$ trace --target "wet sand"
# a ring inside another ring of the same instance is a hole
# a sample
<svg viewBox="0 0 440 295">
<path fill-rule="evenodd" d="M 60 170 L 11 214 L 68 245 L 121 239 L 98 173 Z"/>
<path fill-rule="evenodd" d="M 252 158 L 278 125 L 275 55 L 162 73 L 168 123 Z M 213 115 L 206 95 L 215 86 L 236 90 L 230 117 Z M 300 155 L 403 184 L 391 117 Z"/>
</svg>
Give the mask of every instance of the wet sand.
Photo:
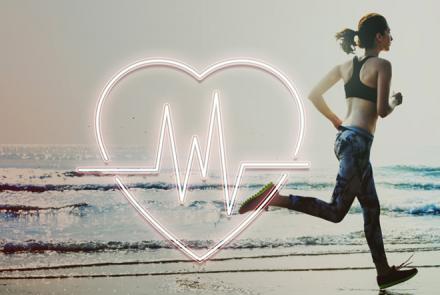
<svg viewBox="0 0 440 295">
<path fill-rule="evenodd" d="M 9 272 L 1 271 L 0 294 L 393 294 L 397 295 L 422 294 L 438 294 L 440 271 L 440 252 L 436 251 L 418 252 L 413 259 L 413 264 L 418 267 L 419 273 L 412 279 L 402 284 L 390 288 L 385 292 L 380 292 L 375 281 L 375 271 L 371 265 L 369 253 L 307 256 L 290 256 L 210 261 L 201 265 L 185 262 L 167 263 L 115 265 L 80 267 L 66 267 L 55 269 L 26 270 Z M 402 262 L 410 253 L 389 253 L 390 261 Z"/>
</svg>

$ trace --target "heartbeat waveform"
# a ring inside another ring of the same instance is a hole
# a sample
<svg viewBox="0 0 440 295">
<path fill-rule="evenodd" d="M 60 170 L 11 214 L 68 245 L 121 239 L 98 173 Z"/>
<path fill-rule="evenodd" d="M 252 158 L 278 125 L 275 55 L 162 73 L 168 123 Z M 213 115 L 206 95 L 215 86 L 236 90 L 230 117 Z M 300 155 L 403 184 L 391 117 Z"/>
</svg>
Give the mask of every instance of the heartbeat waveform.
<svg viewBox="0 0 440 295">
<path fill-rule="evenodd" d="M 163 149 L 163 143 L 166 131 L 170 141 L 177 186 L 178 196 L 180 203 L 184 203 L 192 166 L 195 154 L 197 156 L 202 178 L 207 178 L 208 162 L 211 150 L 211 145 L 215 123 L 217 124 L 217 130 L 220 148 L 221 167 L 227 215 L 231 215 L 233 210 L 242 177 L 246 170 L 282 170 L 305 169 L 310 168 L 310 162 L 241 162 L 235 183 L 231 194 L 229 187 L 227 171 L 225 146 L 219 100 L 217 91 L 213 91 L 213 102 L 211 111 L 207 144 L 205 154 L 203 159 L 198 138 L 195 134 L 192 138 L 190 152 L 183 181 L 182 183 L 181 175 L 178 162 L 174 130 L 169 104 L 165 104 L 163 112 L 158 149 L 157 150 L 155 165 L 151 168 L 147 167 L 78 167 L 76 171 L 84 173 L 91 172 L 106 174 L 157 174 L 160 172 Z"/>
</svg>

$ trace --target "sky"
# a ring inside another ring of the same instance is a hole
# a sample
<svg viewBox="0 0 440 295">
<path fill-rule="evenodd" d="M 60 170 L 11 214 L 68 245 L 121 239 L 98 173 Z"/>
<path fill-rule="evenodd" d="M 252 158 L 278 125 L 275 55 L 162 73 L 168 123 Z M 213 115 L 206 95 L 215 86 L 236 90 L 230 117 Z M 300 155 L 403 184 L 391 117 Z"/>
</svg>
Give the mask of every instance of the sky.
<svg viewBox="0 0 440 295">
<path fill-rule="evenodd" d="M 163 57 L 181 61 L 201 71 L 216 62 L 230 58 L 247 57 L 264 61 L 282 71 L 294 84 L 303 100 L 306 111 L 306 133 L 301 155 L 305 159 L 314 152 L 313 160 L 334 158 L 332 149 L 336 130 L 306 99 L 307 94 L 319 79 L 335 65 L 353 57 L 342 52 L 333 35 L 345 27 L 355 29 L 361 16 L 370 12 L 382 13 L 387 19 L 394 39 L 390 51 L 381 55 L 393 64 L 392 90 L 403 92 L 403 104 L 390 115 L 378 122 L 372 154 L 378 162 L 393 158 L 426 156 L 426 149 L 440 148 L 438 76 L 440 62 L 438 58 L 440 20 L 438 16 L 439 6 L 437 1 L 197 1 L 22 1 L 2 0 L 0 4 L 0 144 L 96 144 L 93 127 L 94 111 L 98 96 L 108 80 L 123 67 L 138 60 L 155 57 Z M 237 160 L 245 154 L 256 158 L 255 145 L 268 157 L 282 157 L 292 149 L 297 131 L 297 110 L 284 89 L 272 78 L 261 72 L 243 69 L 225 71 L 200 84 L 179 73 L 157 69 L 134 74 L 117 88 L 109 99 L 103 120 L 105 137 L 112 143 L 140 143 L 155 146 L 163 104 L 170 102 L 181 147 L 188 149 L 191 136 L 198 133 L 202 139 L 206 132 L 213 89 L 219 89 L 225 125 L 225 135 Z M 323 96 L 333 110 L 343 119 L 345 113 L 345 98 L 342 81 Z"/>
</svg>

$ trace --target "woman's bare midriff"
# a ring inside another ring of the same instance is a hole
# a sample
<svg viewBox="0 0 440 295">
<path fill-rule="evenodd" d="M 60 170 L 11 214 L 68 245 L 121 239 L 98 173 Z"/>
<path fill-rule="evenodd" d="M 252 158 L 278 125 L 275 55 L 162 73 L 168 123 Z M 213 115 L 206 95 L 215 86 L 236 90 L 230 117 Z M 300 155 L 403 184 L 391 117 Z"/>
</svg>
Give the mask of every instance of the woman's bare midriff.
<svg viewBox="0 0 440 295">
<path fill-rule="evenodd" d="M 347 113 L 341 125 L 344 126 L 355 126 L 366 130 L 372 134 L 374 134 L 376 126 L 377 118 L 378 118 L 377 111 L 376 103 L 363 99 L 355 97 L 346 98 L 347 102 Z"/>
</svg>

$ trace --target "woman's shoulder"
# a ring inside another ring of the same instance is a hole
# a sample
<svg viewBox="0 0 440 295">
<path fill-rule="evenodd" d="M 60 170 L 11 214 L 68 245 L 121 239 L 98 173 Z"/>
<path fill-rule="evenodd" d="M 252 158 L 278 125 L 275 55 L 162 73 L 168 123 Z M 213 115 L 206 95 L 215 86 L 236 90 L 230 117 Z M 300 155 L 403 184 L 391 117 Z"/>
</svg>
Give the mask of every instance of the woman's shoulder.
<svg viewBox="0 0 440 295">
<path fill-rule="evenodd" d="M 376 66 L 378 70 L 392 71 L 391 70 L 391 66 L 392 66 L 390 61 L 386 59 L 378 57 L 374 57 Z"/>
<path fill-rule="evenodd" d="M 354 56 L 349 59 L 337 65 L 341 69 L 347 69 L 351 67 L 353 63 L 353 59 L 357 56 Z"/>
<path fill-rule="evenodd" d="M 343 62 L 338 64 L 337 66 L 338 68 L 341 73 L 350 72 L 353 66 L 353 59 L 357 58 L 356 57 L 356 55 Z"/>
<path fill-rule="evenodd" d="M 384 58 L 374 56 L 372 57 L 371 57 L 365 62 L 369 64 L 368 67 L 372 67 L 377 69 L 378 70 L 386 69 L 385 70 L 391 69 L 391 62 L 388 60 Z"/>
<path fill-rule="evenodd" d="M 372 65 L 376 67 L 389 67 L 391 66 L 391 62 L 388 60 L 387 59 L 375 56 L 373 56 L 367 59 L 369 60 L 365 62 L 371 66 Z M 351 63 L 353 59 L 351 59 L 347 61 L 343 64 L 351 64 Z M 361 58 L 357 57 L 357 59 L 362 61 L 365 58 Z"/>
<path fill-rule="evenodd" d="M 338 65 L 342 66 L 352 64 L 353 60 L 356 59 L 360 61 L 364 58 L 354 55 L 354 56 L 349 59 L 348 59 L 340 64 Z M 391 64 L 392 63 L 388 60 L 384 58 L 380 57 L 378 57 L 374 56 L 370 58 L 370 59 L 375 61 L 379 63 L 387 64 Z"/>
<path fill-rule="evenodd" d="M 391 62 L 388 60 L 384 58 L 378 57 L 372 57 L 367 61 L 368 65 L 367 66 L 374 71 L 378 72 L 380 71 L 391 72 Z M 342 77 L 343 77 L 344 81 L 348 81 L 352 74 L 353 66 L 353 59 L 362 60 L 362 58 L 360 58 L 356 55 L 349 59 L 337 65 L 338 70 Z"/>
</svg>

